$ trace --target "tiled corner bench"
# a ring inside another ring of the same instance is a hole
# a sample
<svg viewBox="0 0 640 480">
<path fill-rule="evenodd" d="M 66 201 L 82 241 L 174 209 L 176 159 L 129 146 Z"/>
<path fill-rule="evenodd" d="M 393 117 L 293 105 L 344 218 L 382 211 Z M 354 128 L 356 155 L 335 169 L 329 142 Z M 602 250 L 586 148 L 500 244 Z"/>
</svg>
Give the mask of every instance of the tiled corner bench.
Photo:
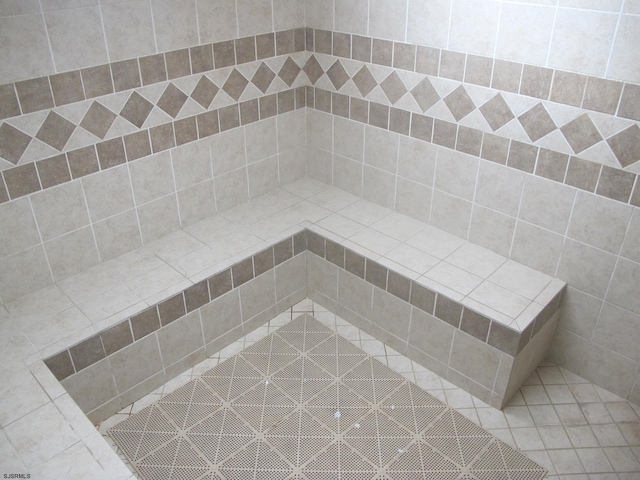
<svg viewBox="0 0 640 480">
<path fill-rule="evenodd" d="M 93 422 L 101 421 L 308 296 L 390 346 L 495 407 L 502 408 L 546 355 L 555 327 L 564 283 L 414 220 L 314 183 L 307 198 L 279 210 L 268 219 L 252 220 L 253 225 L 278 225 L 285 234 L 269 236 L 277 240 L 265 247 L 265 241 L 220 270 L 171 295 L 45 359 L 45 363 Z M 263 211 L 260 198 L 240 212 Z M 355 214 L 362 224 L 348 217 L 362 208 L 366 215 Z M 300 185 L 292 191 L 305 191 L 309 185 Z M 311 220 L 300 223 L 300 211 Z"/>
</svg>

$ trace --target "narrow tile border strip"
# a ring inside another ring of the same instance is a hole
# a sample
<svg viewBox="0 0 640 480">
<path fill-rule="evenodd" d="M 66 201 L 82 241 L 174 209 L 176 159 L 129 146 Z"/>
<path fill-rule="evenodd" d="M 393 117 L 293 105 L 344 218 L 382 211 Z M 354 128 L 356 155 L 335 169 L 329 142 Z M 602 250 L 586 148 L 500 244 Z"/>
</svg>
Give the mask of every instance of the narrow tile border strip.
<svg viewBox="0 0 640 480">
<path fill-rule="evenodd" d="M 389 293 L 417 308 L 463 331 L 509 355 L 516 356 L 535 336 L 560 307 L 560 301 L 564 288 L 534 317 L 526 328 L 520 332 L 495 321 L 380 264 L 310 230 L 304 230 L 234 264 L 218 273 L 189 287 L 177 294 L 44 360 L 46 364 L 59 381 L 63 380 L 127 346 L 166 326 L 192 311 L 203 306 L 261 274 L 306 251 L 319 257 Z M 126 339 L 115 342 L 115 331 L 125 334 Z"/>
<path fill-rule="evenodd" d="M 307 87 L 307 107 L 414 138 L 423 141 L 471 155 L 550 180 L 583 190 L 633 206 L 640 207 L 640 175 L 620 169 L 607 166 L 578 157 L 561 154 L 568 159 L 564 170 L 557 178 L 551 178 L 541 166 L 540 157 L 542 153 L 554 151 L 533 145 L 431 117 L 366 100 L 314 87 Z M 492 158 L 483 148 L 479 155 L 464 150 L 465 141 L 470 135 L 480 139 L 480 145 L 487 145 L 496 139 L 506 142 L 503 148 L 505 155 L 501 158 Z M 517 163 L 515 157 L 507 154 L 517 148 L 526 150 L 534 161 L 533 165 Z M 575 180 L 572 171 L 588 167 L 592 175 L 589 182 L 582 183 Z"/>
</svg>

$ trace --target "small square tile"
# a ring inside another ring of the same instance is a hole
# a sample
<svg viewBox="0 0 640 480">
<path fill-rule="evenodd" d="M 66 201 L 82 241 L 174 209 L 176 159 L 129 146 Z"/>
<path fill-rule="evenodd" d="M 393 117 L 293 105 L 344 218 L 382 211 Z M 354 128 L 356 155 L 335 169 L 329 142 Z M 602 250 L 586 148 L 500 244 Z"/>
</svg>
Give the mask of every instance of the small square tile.
<svg viewBox="0 0 640 480">
<path fill-rule="evenodd" d="M 157 126 L 149 129 L 149 131 L 153 153 L 157 153 L 166 150 L 175 146 L 174 132 L 172 123 L 169 123 Z"/>
<path fill-rule="evenodd" d="M 314 51 L 321 54 L 332 55 L 332 42 L 333 38 L 332 36 L 332 32 L 324 30 L 316 29 L 314 32 Z"/>
<path fill-rule="evenodd" d="M 352 35 L 352 59 L 367 62 L 371 62 L 372 46 L 372 38 L 355 35 Z"/>
<path fill-rule="evenodd" d="M 535 174 L 542 177 L 562 183 L 564 180 L 569 160 L 569 156 L 552 150 L 541 148 L 538 155 L 538 159 L 536 167 Z"/>
<path fill-rule="evenodd" d="M 86 368 L 100 360 L 105 358 L 105 354 L 100 335 L 95 335 L 74 346 L 69 348 L 69 351 L 77 371 L 80 371 Z"/>
<path fill-rule="evenodd" d="M 519 116 L 518 120 L 531 140 L 535 142 L 553 131 L 558 127 L 555 124 L 542 103 L 539 103 Z"/>
<path fill-rule="evenodd" d="M 579 107 L 582 103 L 587 81 L 587 76 L 561 71 L 556 71 L 553 80 L 551 91 L 550 100 L 553 101 L 565 104 Z"/>
<path fill-rule="evenodd" d="M 602 166 L 593 162 L 581 159 L 577 157 L 571 157 L 570 159 L 565 181 L 567 185 L 573 186 L 587 191 L 594 192 L 595 190 Z"/>
<path fill-rule="evenodd" d="M 351 35 L 346 33 L 333 32 L 333 55 L 344 58 L 351 58 Z"/>
<path fill-rule="evenodd" d="M 294 46 L 294 34 L 293 30 L 286 30 L 284 31 L 276 32 L 275 40 L 276 42 L 276 55 L 287 55 L 293 53 L 295 49 Z"/>
<path fill-rule="evenodd" d="M 389 270 L 388 274 L 387 285 L 387 291 L 393 295 L 407 302 L 408 302 L 410 298 L 411 288 L 412 283 L 410 279 L 394 271 Z"/>
<path fill-rule="evenodd" d="M 481 106 L 479 110 L 487 121 L 492 130 L 495 131 L 511 121 L 515 116 L 509 107 L 501 94 L 498 94 Z"/>
<path fill-rule="evenodd" d="M 458 129 L 458 133 L 456 145 L 456 150 L 476 156 L 480 155 L 483 136 L 481 131 L 460 125 Z"/>
<path fill-rule="evenodd" d="M 108 356 L 120 350 L 133 342 L 133 338 L 129 321 L 125 320 L 106 330 L 100 334 L 105 353 Z"/>
<path fill-rule="evenodd" d="M 64 105 L 84 100 L 85 98 L 80 71 L 73 71 L 50 76 L 50 81 L 54 99 L 56 106 Z"/>
<path fill-rule="evenodd" d="M 4 122 L 0 127 L 0 157 L 1 157 L 15 165 L 16 166 L 32 140 L 32 137 L 14 127 L 8 123 Z"/>
<path fill-rule="evenodd" d="M 617 115 L 624 118 L 628 118 L 633 120 L 640 121 L 640 85 L 626 83 L 623 89 Z"/>
<path fill-rule="evenodd" d="M 244 102 L 240 103 L 239 107 L 240 109 L 240 119 L 242 125 L 246 125 L 255 122 L 259 120 L 259 99 L 254 99 Z"/>
<path fill-rule="evenodd" d="M 235 51 L 234 40 L 223 42 L 213 44 L 213 49 L 215 68 L 217 69 L 235 65 Z"/>
<path fill-rule="evenodd" d="M 602 137 L 593 123 L 587 114 L 583 114 L 560 128 L 561 131 L 567 140 L 569 144 L 575 153 L 578 154 L 583 151 L 601 141 Z M 640 146 L 640 130 L 639 128 L 638 143 Z M 637 158 L 640 159 L 640 153 Z"/>
<path fill-rule="evenodd" d="M 230 129 L 240 126 L 239 111 L 238 105 L 237 104 L 219 109 L 219 114 L 220 130 L 224 132 Z"/>
<path fill-rule="evenodd" d="M 116 118 L 116 114 L 95 100 L 88 110 L 80 124 L 80 126 L 94 135 L 101 139 L 105 137 Z"/>
<path fill-rule="evenodd" d="M 345 269 L 349 272 L 363 279 L 365 274 L 365 257 L 362 256 L 348 249 L 345 249 Z"/>
<path fill-rule="evenodd" d="M 218 110 L 214 110 L 212 111 L 203 113 L 197 116 L 198 135 L 200 139 L 216 134 L 220 131 L 219 127 Z"/>
<path fill-rule="evenodd" d="M 111 63 L 111 70 L 115 92 L 118 92 L 135 88 L 140 87 L 141 85 L 138 62 L 135 58 L 131 60 L 127 60 Z"/>
<path fill-rule="evenodd" d="M 38 139 L 58 150 L 62 151 L 67 143 L 72 134 L 75 130 L 76 126 L 65 118 L 52 111 L 47 116 L 45 120 L 36 135 Z"/>
<path fill-rule="evenodd" d="M 124 118 L 137 127 L 141 128 L 153 108 L 153 104 L 136 92 L 134 91 L 125 104 L 119 114 Z"/>
<path fill-rule="evenodd" d="M 175 121 L 174 126 L 176 142 L 177 146 L 183 145 L 197 140 L 198 138 L 196 119 L 195 117 L 188 117 Z"/>
<path fill-rule="evenodd" d="M 158 310 L 160 319 L 162 326 L 165 326 L 186 314 L 186 308 L 183 293 L 180 293 L 158 304 Z"/>
<path fill-rule="evenodd" d="M 190 312 L 204 305 L 210 301 L 208 284 L 206 280 L 204 280 L 187 288 L 184 292 L 184 298 L 187 312 Z"/>
<path fill-rule="evenodd" d="M 249 258 L 237 263 L 231 268 L 233 280 L 233 287 L 237 288 L 250 280 L 254 278 L 253 262 L 251 257 Z"/>
<path fill-rule="evenodd" d="M 416 46 L 412 44 L 407 44 L 398 42 L 394 42 L 394 46 L 393 67 L 405 70 L 414 71 L 415 67 L 416 51 Z"/>
<path fill-rule="evenodd" d="M 158 315 L 157 308 L 154 306 L 130 318 L 132 330 L 136 341 L 152 333 L 160 328 L 160 323 Z"/>
<path fill-rule="evenodd" d="M 483 142 L 481 152 L 481 158 L 500 164 L 505 165 L 506 163 L 509 150 L 509 139 L 495 135 L 485 133 L 483 137 Z"/>
<path fill-rule="evenodd" d="M 297 78 L 301 70 L 299 66 L 289 56 L 285 61 L 282 67 L 278 73 L 278 75 L 288 86 L 292 86 L 292 85 Z"/>
<path fill-rule="evenodd" d="M 111 74 L 111 69 L 109 65 L 100 65 L 98 66 L 86 68 L 81 70 L 82 81 L 83 83 L 85 95 L 87 99 L 109 94 L 114 92 L 113 82 Z"/>
<path fill-rule="evenodd" d="M 204 108 L 208 109 L 219 90 L 219 88 L 205 76 L 203 75 L 198 82 L 196 86 L 190 96 Z"/>
<path fill-rule="evenodd" d="M 292 238 L 288 238 L 274 245 L 274 256 L 275 266 L 279 265 L 293 256 L 293 247 Z"/>
<path fill-rule="evenodd" d="M 189 48 L 190 52 L 191 68 L 193 74 L 205 72 L 213 70 L 214 65 L 213 60 L 213 50 L 211 44 L 207 44 L 194 47 Z"/>
<path fill-rule="evenodd" d="M 57 380 L 61 381 L 75 373 L 75 372 L 68 349 L 63 351 L 53 356 L 46 359 L 45 363 L 54 375 Z"/>
<path fill-rule="evenodd" d="M 103 170 L 122 164 L 126 162 L 126 157 L 122 138 L 114 138 L 114 139 L 96 144 L 97 153 L 101 170 Z"/>
<path fill-rule="evenodd" d="M 49 188 L 69 181 L 71 180 L 70 172 L 67 163 L 66 155 L 62 154 L 36 162 L 38 172 L 43 189 Z"/>
<path fill-rule="evenodd" d="M 374 38 L 372 44 L 372 63 L 380 65 L 388 66 L 392 66 L 393 46 L 393 42 L 385 40 Z"/>
<path fill-rule="evenodd" d="M 54 107 L 54 103 L 48 76 L 16 82 L 15 86 L 22 110 L 23 115 L 29 113 Z"/>
<path fill-rule="evenodd" d="M 253 263 L 255 275 L 258 276 L 268 271 L 274 267 L 274 256 L 273 247 L 270 247 L 253 256 Z"/>
<path fill-rule="evenodd" d="M 522 73 L 522 77 L 520 87 L 520 94 L 529 96 L 545 100 L 549 98 L 549 96 L 553 74 L 553 70 L 546 68 L 528 65 L 525 64 Z"/>
<path fill-rule="evenodd" d="M 406 94 L 408 90 L 400 78 L 398 74 L 394 71 L 382 81 L 380 85 L 385 94 L 391 103 L 391 104 L 395 104 L 400 98 Z"/>
<path fill-rule="evenodd" d="M 369 112 L 369 124 L 384 129 L 388 129 L 389 119 L 389 106 L 383 105 L 377 103 L 371 102 Z"/>
<path fill-rule="evenodd" d="M 94 145 L 74 150 L 67 153 L 69 168 L 71 172 L 72 178 L 76 179 L 99 171 L 99 166 L 95 147 Z"/>
<path fill-rule="evenodd" d="M 404 135 L 409 135 L 411 118 L 411 113 L 404 110 L 399 109 L 395 108 L 391 108 L 390 113 L 389 130 Z"/>
<path fill-rule="evenodd" d="M 493 61 L 491 58 L 473 55 L 467 55 L 465 74 L 465 82 L 483 86 L 489 87 L 491 83 L 493 65 Z"/>
<path fill-rule="evenodd" d="M 143 130 L 123 137 L 127 157 L 128 161 L 131 161 L 151 155 L 151 147 L 148 130 Z"/>
<path fill-rule="evenodd" d="M 278 114 L 286 113 L 295 109 L 295 99 L 293 90 L 286 91 L 277 93 L 278 107 Z M 346 115 L 348 118 L 348 98 L 349 97 L 337 94 L 333 94 L 333 97 L 339 96 L 342 99 L 346 99 Z M 334 109 L 338 102 L 334 101 L 333 103 Z M 334 115 L 335 114 L 341 115 L 339 112 L 334 111 Z"/>
<path fill-rule="evenodd" d="M 457 302 L 443 295 L 438 294 L 435 306 L 435 316 L 440 319 L 443 320 L 456 328 L 460 328 L 460 323 L 462 315 L 463 306 Z"/>
<path fill-rule="evenodd" d="M 582 106 L 583 108 L 609 114 L 615 114 L 618 107 L 623 86 L 621 82 L 595 77 L 589 77 L 586 83 L 585 91 Z"/>
<path fill-rule="evenodd" d="M 435 119 L 434 124 L 433 139 L 433 143 L 439 145 L 452 149 L 454 149 L 457 136 L 457 124 L 437 119 Z"/>
<path fill-rule="evenodd" d="M 418 46 L 416 54 L 416 65 L 415 70 L 416 72 L 434 76 L 438 76 L 439 74 L 440 57 L 441 51 L 436 48 L 422 46 Z"/>
<path fill-rule="evenodd" d="M 275 56 L 275 37 L 273 33 L 267 33 L 269 34 L 256 35 L 256 56 L 257 60 L 259 60 L 267 58 L 271 58 Z"/>
<path fill-rule="evenodd" d="M 368 101 L 352 97 L 350 100 L 350 119 L 363 123 L 368 123 L 369 119 L 369 103 Z"/>
<path fill-rule="evenodd" d="M 249 37 L 242 38 L 235 40 L 235 46 L 237 63 L 240 64 L 252 62 L 256 60 L 256 44 L 254 35 Z"/>
<path fill-rule="evenodd" d="M 165 62 L 165 58 L 163 54 L 158 54 L 139 58 L 139 61 L 142 84 L 147 85 L 158 83 L 166 80 L 167 78 Z"/>
<path fill-rule="evenodd" d="M 609 138 L 607 142 L 611 148 L 622 167 L 627 167 L 635 163 L 640 160 L 640 153 L 639 149 L 640 145 L 640 127 L 637 125 L 633 125 Z"/>
<path fill-rule="evenodd" d="M 421 285 L 414 281 L 411 284 L 411 294 L 409 303 L 418 308 L 430 314 L 433 314 L 436 301 L 436 294 L 431 290 Z"/>
<path fill-rule="evenodd" d="M 227 79 L 222 87 L 223 90 L 236 101 L 238 100 L 244 91 L 249 82 L 237 69 L 233 69 L 233 70 Z"/>
<path fill-rule="evenodd" d="M 315 84 L 318 80 L 324 73 L 324 71 L 316 58 L 312 55 L 307 61 L 303 69 L 307 75 L 312 84 Z"/>
<path fill-rule="evenodd" d="M 538 153 L 538 147 L 513 140 L 511 142 L 507 164 L 511 167 L 524 171 L 528 173 L 533 173 L 535 166 Z"/>
<path fill-rule="evenodd" d="M 601 171 L 596 193 L 603 196 L 626 203 L 628 202 L 637 176 L 633 173 L 614 168 L 604 165 Z"/>
<path fill-rule="evenodd" d="M 520 84 L 523 66 L 519 63 L 496 59 L 494 63 L 491 87 L 496 89 L 516 93 L 518 92 Z"/>
<path fill-rule="evenodd" d="M 464 308 L 460 325 L 461 330 L 484 342 L 487 341 L 491 321 L 487 317 L 467 308 Z"/>
<path fill-rule="evenodd" d="M 227 269 L 209 278 L 208 281 L 211 301 L 228 292 L 233 288 L 232 279 L 231 269 Z"/>
<path fill-rule="evenodd" d="M 414 138 L 428 142 L 432 142 L 433 123 L 434 123 L 432 118 L 414 113 L 412 113 L 411 126 L 410 136 Z"/>
<path fill-rule="evenodd" d="M 169 83 L 156 105 L 173 118 L 176 118 L 188 98 L 186 94 L 172 83 Z"/>
<path fill-rule="evenodd" d="M 440 67 L 439 72 L 442 77 L 454 80 L 463 81 L 466 59 L 465 54 L 463 53 L 455 52 L 447 50 L 442 50 L 440 58 Z"/>
<path fill-rule="evenodd" d="M 274 93 L 260 98 L 259 104 L 260 114 L 260 120 L 275 116 L 277 113 L 277 97 Z"/>
<path fill-rule="evenodd" d="M 184 49 L 176 50 L 165 53 L 165 61 L 167 72 L 167 76 L 169 80 L 186 76 L 191 75 L 191 69 L 189 51 L 189 49 Z"/>
<path fill-rule="evenodd" d="M 10 83 L 8 84 L 0 85 L 0 119 L 10 118 L 21 114 L 20 108 L 14 84 Z"/>
</svg>

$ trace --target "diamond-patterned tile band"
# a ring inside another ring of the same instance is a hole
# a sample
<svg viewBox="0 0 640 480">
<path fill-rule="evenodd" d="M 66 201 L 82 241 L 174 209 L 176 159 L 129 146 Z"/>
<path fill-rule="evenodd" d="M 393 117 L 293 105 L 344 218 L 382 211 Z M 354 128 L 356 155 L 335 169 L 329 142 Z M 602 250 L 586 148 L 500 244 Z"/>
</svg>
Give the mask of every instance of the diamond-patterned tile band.
<svg viewBox="0 0 640 480">
<path fill-rule="evenodd" d="M 442 88 L 442 84 L 426 75 L 410 89 L 395 69 L 387 68 L 391 72 L 381 82 L 377 81 L 373 70 L 382 71 L 385 67 L 373 66 L 365 64 L 350 77 L 340 58 L 334 61 L 325 73 L 320 61 L 313 54 L 304 66 L 304 70 L 312 84 L 325 87 L 325 76 L 337 92 L 346 92 L 350 95 L 357 90 L 363 98 L 370 99 L 379 103 L 385 99 L 388 105 L 415 111 L 443 119 L 443 111 L 450 115 L 449 121 L 461 122 L 477 110 L 488 126 L 483 129 L 500 135 L 513 136 L 512 132 L 520 130 L 530 142 L 538 142 L 554 132 L 559 131 L 573 154 L 579 154 L 601 142 L 608 143 L 622 169 L 640 160 L 640 141 L 632 128 L 624 132 L 615 134 L 605 139 L 594 123 L 590 113 L 585 113 L 565 123 L 554 119 L 543 101 L 538 101 L 517 116 L 513 110 L 518 106 L 510 106 L 503 94 L 488 92 L 492 96 L 487 100 L 479 95 L 475 101 L 469 88 L 483 88 L 461 84 L 446 94 L 440 94 L 434 82 Z"/>
<path fill-rule="evenodd" d="M 289 56 L 276 75 L 266 63 L 261 62 L 250 81 L 236 68 L 231 68 L 223 81 L 214 80 L 205 74 L 202 74 L 190 93 L 186 92 L 174 82 L 169 82 L 156 102 L 151 101 L 143 90 L 133 90 L 117 114 L 100 101 L 96 100 L 91 103 L 80 122 L 74 122 L 63 114 L 53 110 L 48 113 L 34 138 L 61 153 L 78 127 L 100 139 L 105 139 L 117 118 L 121 117 L 138 128 L 143 128 L 155 109 L 159 109 L 172 119 L 177 118 L 190 97 L 206 111 L 221 90 L 235 101 L 239 101 L 250 83 L 256 86 L 262 93 L 266 93 L 278 77 L 288 88 L 294 83 L 302 69 Z M 19 163 L 33 137 L 5 121 L 0 127 L 0 156 L 15 165 Z"/>
<path fill-rule="evenodd" d="M 142 478 L 295 478 L 299 479 L 338 478 L 376 479 L 391 478 L 510 478 L 542 479 L 547 473 L 544 469 L 306 314 L 297 318 L 280 329 L 111 429 L 110 435 Z"/>
</svg>

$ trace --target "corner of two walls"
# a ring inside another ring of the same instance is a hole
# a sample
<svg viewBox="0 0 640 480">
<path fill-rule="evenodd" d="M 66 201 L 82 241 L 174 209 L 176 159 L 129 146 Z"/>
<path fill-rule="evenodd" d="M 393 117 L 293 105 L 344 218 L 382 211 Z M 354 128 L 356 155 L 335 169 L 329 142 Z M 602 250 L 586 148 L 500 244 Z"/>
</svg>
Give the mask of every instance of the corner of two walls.
<svg viewBox="0 0 640 480">
<path fill-rule="evenodd" d="M 640 10 L 630 2 L 572 2 L 570 6 L 523 5 L 505 1 L 434 0 L 429 2 L 374 0 L 351 1 L 306 1 L 306 26 L 315 33 L 307 48 L 314 53 L 306 69 L 312 83 L 307 102 L 308 175 L 373 202 L 418 219 L 569 283 L 548 359 L 636 403 L 640 403 L 640 305 L 637 288 L 640 277 L 640 115 L 640 58 L 635 47 L 640 29 Z"/>
</svg>

